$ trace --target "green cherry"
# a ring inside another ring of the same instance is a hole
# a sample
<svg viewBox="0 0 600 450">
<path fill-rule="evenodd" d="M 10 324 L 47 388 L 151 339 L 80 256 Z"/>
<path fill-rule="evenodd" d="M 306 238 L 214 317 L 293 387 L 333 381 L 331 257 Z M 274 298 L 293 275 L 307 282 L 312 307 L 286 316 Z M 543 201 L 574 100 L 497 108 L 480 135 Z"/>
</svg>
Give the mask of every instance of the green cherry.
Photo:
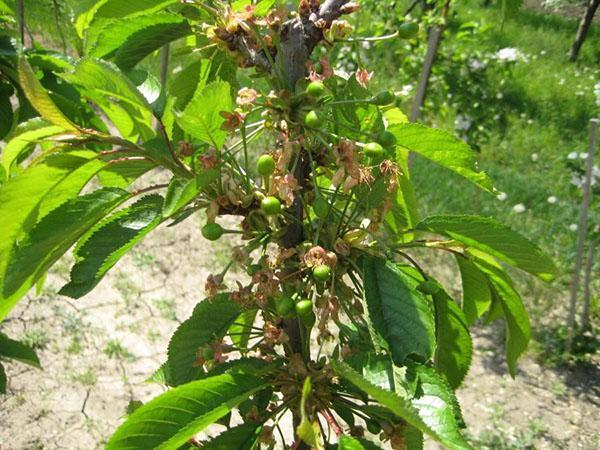
<svg viewBox="0 0 600 450">
<path fill-rule="evenodd" d="M 378 158 L 382 157 L 384 152 L 383 148 L 379 143 L 375 142 L 371 142 L 371 143 L 366 144 L 364 148 L 365 155 L 371 158 Z"/>
<path fill-rule="evenodd" d="M 314 81 L 310 83 L 306 89 L 306 93 L 311 96 L 317 98 L 323 95 L 325 89 L 325 85 L 320 81 Z"/>
<path fill-rule="evenodd" d="M 313 311 L 313 305 L 312 301 L 308 299 L 303 299 L 305 300 L 301 300 L 295 304 L 295 308 L 296 312 L 301 318 L 309 316 Z"/>
<path fill-rule="evenodd" d="M 306 115 L 305 120 L 305 125 L 310 128 L 318 128 L 322 126 L 323 122 L 323 121 L 316 111 L 312 110 Z"/>
<path fill-rule="evenodd" d="M 276 300 L 276 311 L 279 316 L 285 317 L 291 314 L 295 309 L 295 302 L 289 297 L 285 296 Z"/>
<path fill-rule="evenodd" d="M 316 217 L 321 218 L 319 219 L 324 219 L 327 217 L 329 210 L 330 206 L 328 202 L 322 197 L 317 197 L 314 201 L 312 206 Z"/>
<path fill-rule="evenodd" d="M 418 33 L 419 29 L 419 25 L 413 22 L 407 22 L 399 26 L 398 30 L 398 34 L 400 38 L 405 39 L 409 39 L 413 37 Z"/>
<path fill-rule="evenodd" d="M 371 419 L 366 422 L 366 425 L 369 432 L 375 435 L 379 434 L 380 433 L 382 428 L 380 424 L 377 420 Z"/>
<path fill-rule="evenodd" d="M 281 211 L 281 203 L 277 198 L 272 196 L 268 196 L 263 199 L 260 206 L 262 211 L 267 215 L 278 215 Z"/>
<path fill-rule="evenodd" d="M 384 106 L 389 105 L 395 102 L 396 98 L 395 94 L 391 91 L 389 90 L 388 90 L 380 92 L 371 99 L 371 103 L 372 103 L 379 106 Z"/>
<path fill-rule="evenodd" d="M 275 171 L 276 165 L 274 158 L 270 155 L 264 154 L 266 155 L 262 155 L 258 158 L 257 165 L 257 171 L 260 175 L 265 176 L 269 176 Z"/>
<path fill-rule="evenodd" d="M 215 223 L 209 223 L 204 225 L 201 231 L 203 237 L 210 241 L 215 241 L 219 239 L 224 233 L 224 229 L 219 224 Z"/>
<path fill-rule="evenodd" d="M 329 266 L 325 265 L 318 265 L 313 268 L 313 276 L 319 281 L 324 282 L 330 279 L 331 275 L 331 270 Z"/>
<path fill-rule="evenodd" d="M 385 148 L 391 148 L 395 146 L 397 142 L 397 139 L 394 134 L 389 131 L 385 130 L 387 131 L 384 131 L 379 135 L 377 139 L 378 143 L 384 147 Z"/>
</svg>

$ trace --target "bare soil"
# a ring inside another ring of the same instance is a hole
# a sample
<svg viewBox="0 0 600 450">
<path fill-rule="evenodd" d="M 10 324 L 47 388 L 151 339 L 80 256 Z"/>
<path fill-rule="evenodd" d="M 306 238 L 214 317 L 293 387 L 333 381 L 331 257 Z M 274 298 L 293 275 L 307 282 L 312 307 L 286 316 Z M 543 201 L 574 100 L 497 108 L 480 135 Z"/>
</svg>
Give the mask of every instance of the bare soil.
<svg viewBox="0 0 600 450">
<path fill-rule="evenodd" d="M 218 272 L 230 259 L 231 242 L 208 243 L 200 236 L 198 218 L 192 218 L 175 229 L 165 227 L 157 231 L 118 264 L 92 293 L 76 302 L 55 294 L 68 277 L 69 261 L 65 260 L 51 273 L 39 298 L 32 295 L 21 303 L 1 326 L 3 332 L 36 345 L 44 370 L 35 370 L 19 364 L 8 364 L 9 385 L 8 394 L 0 397 L 0 450 L 39 449 L 99 449 L 122 420 L 129 402 L 133 400 L 145 401 L 162 392 L 161 386 L 144 381 L 164 362 L 167 342 L 178 323 L 188 317 L 196 303 L 204 297 L 204 281 L 210 272 Z M 513 380 L 508 376 L 502 356 L 501 329 L 475 330 L 476 352 L 469 376 L 459 395 L 470 436 L 476 449 L 600 449 L 600 368 L 597 364 L 570 370 L 551 370 L 526 357 L 522 361 L 517 379 Z M 429 442 L 427 448 L 438 448 Z"/>
</svg>

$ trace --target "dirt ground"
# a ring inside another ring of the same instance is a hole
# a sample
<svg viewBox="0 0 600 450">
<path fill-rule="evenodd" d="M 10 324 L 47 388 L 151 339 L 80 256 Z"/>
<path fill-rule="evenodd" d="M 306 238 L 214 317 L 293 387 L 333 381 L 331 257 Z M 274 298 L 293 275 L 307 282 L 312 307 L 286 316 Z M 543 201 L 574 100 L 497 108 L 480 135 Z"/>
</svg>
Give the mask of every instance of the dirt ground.
<svg viewBox="0 0 600 450">
<path fill-rule="evenodd" d="M 230 259 L 230 244 L 222 242 L 212 245 L 200 237 L 198 220 L 193 218 L 176 228 L 161 228 L 121 261 L 92 293 L 76 302 L 55 295 L 68 276 L 69 264 L 66 260 L 52 272 L 39 298 L 32 296 L 20 304 L 2 325 L 2 331 L 15 338 L 23 339 L 37 347 L 44 370 L 40 371 L 16 364 L 8 364 L 9 385 L 8 394 L 0 397 L 0 450 L 43 449 L 99 449 L 121 421 L 130 400 L 147 400 L 161 392 L 161 386 L 144 382 L 164 360 L 167 342 L 178 323 L 188 317 L 196 303 L 203 298 L 204 279 L 212 271 L 219 271 Z M 518 379 L 512 380 L 507 374 L 501 351 L 501 333 L 494 328 L 475 331 L 476 353 L 465 387 L 458 392 L 475 449 L 600 449 L 600 369 L 598 365 L 572 371 L 547 370 L 529 357 L 521 361 Z M 428 442 L 427 449 L 437 448 L 435 444 Z"/>
</svg>

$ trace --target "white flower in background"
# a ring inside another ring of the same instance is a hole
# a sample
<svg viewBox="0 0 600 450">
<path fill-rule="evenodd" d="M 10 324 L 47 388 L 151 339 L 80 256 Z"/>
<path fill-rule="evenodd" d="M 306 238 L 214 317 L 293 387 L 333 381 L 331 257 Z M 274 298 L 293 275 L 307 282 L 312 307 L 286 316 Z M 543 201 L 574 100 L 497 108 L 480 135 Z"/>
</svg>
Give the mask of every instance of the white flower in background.
<svg viewBox="0 0 600 450">
<path fill-rule="evenodd" d="M 565 84 L 566 80 L 563 78 L 560 79 L 558 84 L 561 85 L 561 86 Z"/>
<path fill-rule="evenodd" d="M 457 114 L 454 125 L 456 130 L 465 131 L 469 130 L 471 127 L 473 122 L 471 117 L 468 115 Z"/>
<path fill-rule="evenodd" d="M 558 202 L 558 198 L 555 196 L 551 196 L 547 198 L 547 202 L 550 204 L 556 204 Z"/>
<path fill-rule="evenodd" d="M 545 50 L 541 50 L 540 53 L 540 55 L 544 56 L 544 54 L 545 56 L 547 52 Z"/>
<path fill-rule="evenodd" d="M 568 154 L 567 157 L 570 160 L 574 160 L 578 158 L 578 153 L 574 151 Z"/>
<path fill-rule="evenodd" d="M 593 166 L 592 171 L 592 176 L 595 178 L 600 178 L 600 168 L 597 166 Z"/>
<path fill-rule="evenodd" d="M 482 69 L 486 67 L 486 64 L 480 60 L 478 59 L 471 59 L 468 63 L 469 68 L 474 71 Z"/>
<path fill-rule="evenodd" d="M 586 160 L 588 157 L 589 156 L 587 152 L 583 152 L 579 153 L 579 158 L 583 160 Z"/>
<path fill-rule="evenodd" d="M 499 50 L 494 56 L 499 60 L 507 62 L 526 61 L 527 59 L 524 53 L 522 53 L 519 49 L 511 47 L 507 47 Z"/>
<path fill-rule="evenodd" d="M 501 192 L 497 195 L 497 199 L 500 201 L 505 201 L 507 198 L 508 197 L 506 193 L 505 192 Z"/>
<path fill-rule="evenodd" d="M 539 158 L 539 154 L 537 153 L 533 153 L 532 152 L 531 157 L 532 162 L 538 162 Z"/>
<path fill-rule="evenodd" d="M 574 223 L 570 225 L 569 226 L 569 230 L 573 232 L 577 231 L 578 229 L 578 225 Z"/>
<path fill-rule="evenodd" d="M 573 174 L 571 178 L 571 179 L 570 183 L 578 188 L 581 188 L 583 184 L 583 178 L 578 176 L 578 175 Z"/>
<path fill-rule="evenodd" d="M 406 84 L 405 86 L 404 84 L 399 92 L 397 92 L 397 95 L 402 96 L 409 96 L 411 93 L 414 87 L 414 86 L 410 84 Z"/>
<path fill-rule="evenodd" d="M 496 98 L 500 100 L 501 98 L 502 100 L 504 96 L 503 93 L 499 92 L 498 94 L 497 92 Z"/>
<path fill-rule="evenodd" d="M 600 106 L 600 83 L 597 83 L 594 87 L 594 92 L 596 96 L 596 105 L 599 106 Z"/>
<path fill-rule="evenodd" d="M 512 209 L 514 213 L 520 214 L 526 211 L 526 209 L 527 209 L 525 205 L 521 203 L 514 205 Z"/>
</svg>

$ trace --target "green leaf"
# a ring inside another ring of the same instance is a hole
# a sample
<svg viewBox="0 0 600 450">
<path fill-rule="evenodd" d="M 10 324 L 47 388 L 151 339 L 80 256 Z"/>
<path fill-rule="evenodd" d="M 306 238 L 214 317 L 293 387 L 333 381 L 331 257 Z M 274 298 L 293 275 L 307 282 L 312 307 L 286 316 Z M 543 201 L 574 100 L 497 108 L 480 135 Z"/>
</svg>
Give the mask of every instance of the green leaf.
<svg viewBox="0 0 600 450">
<path fill-rule="evenodd" d="M 112 215 L 90 230 L 81 240 L 78 244 L 75 252 L 76 262 L 71 271 L 70 281 L 60 290 L 59 294 L 78 298 L 90 292 L 100 281 L 103 277 L 118 261 L 125 254 L 162 221 L 161 212 L 163 201 L 162 197 L 158 195 L 147 195 L 132 205 Z"/>
<path fill-rule="evenodd" d="M 440 289 L 433 297 L 435 307 L 436 327 L 436 339 L 437 345 L 434 359 L 437 371 L 444 375 L 453 389 L 458 388 L 463 381 L 470 367 L 472 356 L 472 342 L 466 319 L 461 309 L 448 295 L 444 290 Z"/>
<path fill-rule="evenodd" d="M 256 392 L 266 387 L 265 382 L 259 378 L 243 374 L 223 374 L 182 385 L 161 395 L 137 409 L 119 428 L 106 445 L 106 450 L 136 449 L 143 450 L 159 448 L 163 450 L 176 449 L 186 443 L 188 439 L 227 414 L 233 408 Z"/>
<path fill-rule="evenodd" d="M 40 362 L 34 350 L 28 346 L 18 341 L 11 339 L 0 331 L 0 357 L 18 361 L 22 363 L 27 364 L 33 367 L 41 369 Z"/>
<path fill-rule="evenodd" d="M 191 316 L 179 326 L 170 340 L 168 348 L 167 372 L 169 385 L 176 386 L 196 379 L 201 372 L 200 368 L 194 366 L 199 348 L 216 340 L 222 339 L 232 324 L 238 317 L 241 312 L 240 306 L 229 299 L 229 295 L 224 293 L 210 299 L 205 299 L 196 306 Z"/>
<path fill-rule="evenodd" d="M 6 394 L 7 378 L 4 367 L 0 362 L 0 394 Z"/>
<path fill-rule="evenodd" d="M 113 209 L 128 198 L 131 194 L 120 189 L 107 189 L 99 190 L 87 195 L 71 199 L 52 211 L 36 224 L 30 232 L 14 248 L 7 267 L 3 288 L 3 296 L 9 297 L 24 287 L 29 288 L 89 229 Z"/>
<path fill-rule="evenodd" d="M 407 356 L 412 355 L 417 356 L 424 360 L 429 359 L 432 355 L 435 344 L 434 325 L 434 317 L 427 300 L 416 288 L 421 282 L 410 274 L 406 268 L 378 258 L 366 257 L 363 260 L 364 282 L 364 293 L 370 322 L 375 333 L 375 340 L 383 339 L 396 364 L 401 365 Z"/>
<path fill-rule="evenodd" d="M 471 448 L 458 432 L 454 416 L 443 415 L 447 422 L 438 422 L 439 417 L 436 413 L 432 393 L 414 406 L 410 400 L 390 391 L 375 386 L 367 381 L 358 373 L 344 362 L 332 360 L 331 364 L 334 371 L 339 375 L 366 393 L 380 404 L 414 427 L 453 450 L 462 450 Z"/>
<path fill-rule="evenodd" d="M 245 423 L 229 429 L 225 431 L 211 440 L 202 444 L 202 449 L 207 450 L 253 450 L 259 440 L 263 425 L 262 423 L 251 423 Z"/>
<path fill-rule="evenodd" d="M 444 131 L 430 128 L 414 123 L 391 125 L 388 130 L 397 137 L 397 145 L 420 155 L 443 167 L 453 171 L 488 191 L 494 193 L 493 182 L 485 173 L 478 170 L 476 154 L 465 142 Z"/>
<path fill-rule="evenodd" d="M 102 186 L 107 187 L 117 187 L 125 189 L 131 185 L 136 180 L 143 175 L 157 166 L 156 163 L 147 159 L 130 159 L 117 161 L 114 160 L 102 170 L 98 174 L 98 178 Z"/>
<path fill-rule="evenodd" d="M 7 181 L 0 190 L 0 230 L 3 230 L 3 237 L 0 241 L 0 286 L 3 282 L 9 254 L 20 234 L 27 231 L 53 209 L 57 207 L 65 201 L 77 195 L 89 179 L 105 164 L 93 158 L 97 156 L 94 152 L 82 151 L 55 154 Z M 23 289 L 7 299 L 0 295 L 0 322 L 15 304 L 25 293 Z"/>
<path fill-rule="evenodd" d="M 173 178 L 168 188 L 162 215 L 166 218 L 171 217 L 179 212 L 192 201 L 208 186 L 220 176 L 220 171 L 217 169 L 209 169 L 204 171 L 192 180 L 179 178 Z"/>
<path fill-rule="evenodd" d="M 241 349 L 247 349 L 248 343 L 252 329 L 258 310 L 254 309 L 243 311 L 230 327 L 227 333 L 235 346 Z"/>
<path fill-rule="evenodd" d="M 29 101 L 42 117 L 51 123 L 62 128 L 67 131 L 78 132 L 78 126 L 67 118 L 51 99 L 48 93 L 38 80 L 26 57 L 20 56 L 18 60 L 19 82 L 26 96 Z"/>
<path fill-rule="evenodd" d="M 519 357 L 525 350 L 529 342 L 531 335 L 531 330 L 528 315 L 523 303 L 510 278 L 500 266 L 482 258 L 471 255 L 473 263 L 488 277 L 490 287 L 496 299 L 499 300 L 505 320 L 506 327 L 505 336 L 505 348 L 508 367 L 512 377 L 516 376 L 516 364 Z"/>
<path fill-rule="evenodd" d="M 433 216 L 426 219 L 417 225 L 418 230 L 427 231 L 445 235 L 471 247 L 489 254 L 506 263 L 535 275 L 541 279 L 548 281 L 554 278 L 557 273 L 557 269 L 551 259 L 543 254 L 541 250 L 527 239 L 494 219 L 476 216 L 460 215 L 449 215 L 447 216 Z"/>
<path fill-rule="evenodd" d="M 418 395 L 412 400 L 412 404 L 418 409 L 419 414 L 423 421 L 441 437 L 444 439 L 443 443 L 450 448 L 461 449 L 472 449 L 460 432 L 458 428 L 464 426 L 461 412 L 456 397 L 444 379 L 432 368 L 423 366 L 417 366 L 416 369 L 419 381 Z"/>
<path fill-rule="evenodd" d="M 403 233 L 405 230 L 414 228 L 420 219 L 416 198 L 413 185 L 410 179 L 408 163 L 409 152 L 404 149 L 400 148 L 396 150 L 396 161 L 401 171 L 398 177 L 398 188 L 390 210 L 386 216 L 386 224 L 390 227 L 392 231 L 402 242 L 412 238 L 412 233 L 409 237 Z"/>
<path fill-rule="evenodd" d="M 382 448 L 373 443 L 364 439 L 357 438 L 344 435 L 340 437 L 338 445 L 338 450 L 377 450 Z"/>
<path fill-rule="evenodd" d="M 197 90 L 193 97 L 183 112 L 175 114 L 177 122 L 182 129 L 193 137 L 199 140 L 212 145 L 220 149 L 225 142 L 228 133 L 220 128 L 226 120 L 219 114 L 224 111 L 229 113 L 233 108 L 233 104 L 231 96 L 229 83 L 220 81 L 215 81 L 207 85 L 202 89 Z"/>
<path fill-rule="evenodd" d="M 149 14 L 164 9 L 172 4 L 179 3 L 180 0 L 131 0 L 127 1 L 119 0 L 100 0 L 93 2 L 89 2 L 82 8 L 76 9 L 77 14 L 77 18 L 75 22 L 75 27 L 80 37 L 83 37 L 85 30 L 90 29 L 89 25 L 97 19 L 125 18 L 123 17 L 145 14 Z"/>
<path fill-rule="evenodd" d="M 136 66 L 144 57 L 165 45 L 173 41 L 191 34 L 192 31 L 187 21 L 181 15 L 164 12 L 154 13 L 155 14 L 137 16 L 130 18 L 105 20 L 94 24 L 93 29 L 88 32 L 86 42 L 89 56 L 106 59 L 113 58 L 116 65 L 125 70 L 129 70 Z"/>
<path fill-rule="evenodd" d="M 50 125 L 45 121 L 38 118 L 34 118 L 25 123 L 20 125 L 12 139 L 8 141 L 2 153 L 2 164 L 8 177 L 10 173 L 12 165 L 19 160 L 20 156 L 33 149 L 39 142 L 45 138 L 65 132 L 63 128 L 58 126 Z"/>
<path fill-rule="evenodd" d="M 102 109 L 124 138 L 134 141 L 139 137 L 144 140 L 148 140 L 156 134 L 152 126 L 153 111 L 151 107 L 132 82 L 114 65 L 105 61 L 88 58 L 83 58 L 78 61 L 72 72 L 59 75 L 80 89 L 82 94 L 98 105 Z"/>
<path fill-rule="evenodd" d="M 486 276 L 472 263 L 466 258 L 460 255 L 456 255 L 456 260 L 460 269 L 462 284 L 462 308 L 469 327 L 472 325 L 489 310 L 492 302 L 492 297 L 488 285 Z"/>
</svg>

